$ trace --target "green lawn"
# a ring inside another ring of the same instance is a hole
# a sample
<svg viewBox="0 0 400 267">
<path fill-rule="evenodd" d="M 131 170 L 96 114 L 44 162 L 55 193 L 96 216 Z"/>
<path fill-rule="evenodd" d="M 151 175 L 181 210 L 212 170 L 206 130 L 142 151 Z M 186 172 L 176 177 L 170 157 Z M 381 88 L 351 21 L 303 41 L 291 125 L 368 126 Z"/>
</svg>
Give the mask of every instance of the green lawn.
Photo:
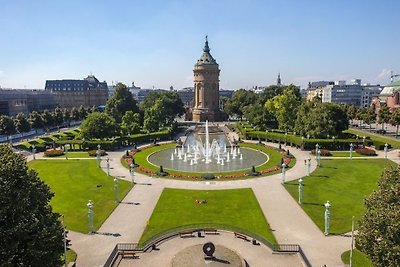
<svg viewBox="0 0 400 267">
<path fill-rule="evenodd" d="M 89 156 L 88 152 L 68 152 L 68 158 L 89 158 L 96 159 L 96 157 L 93 157 Z M 54 157 L 55 158 L 65 158 L 65 154 L 60 156 Z"/>
<path fill-rule="evenodd" d="M 400 141 L 392 137 L 386 137 L 378 134 L 365 131 L 358 130 L 354 129 L 349 129 L 344 132 L 346 132 L 357 135 L 362 136 L 371 137 L 369 138 L 373 141 L 375 140 L 380 142 L 389 144 L 394 148 L 400 148 Z"/>
<path fill-rule="evenodd" d="M 193 190 L 171 189 L 164 189 L 162 194 L 154 210 L 146 228 L 141 238 L 140 243 L 144 242 L 154 235 L 172 228 L 183 227 L 189 225 L 197 224 L 201 226 L 203 224 L 224 228 L 240 231 L 241 230 L 260 235 L 271 243 L 276 243 L 267 221 L 252 190 L 248 189 L 222 190 Z M 206 200 L 207 204 L 196 204 L 196 200 Z"/>
<path fill-rule="evenodd" d="M 380 177 L 385 167 L 396 165 L 392 161 L 381 159 L 355 159 L 351 160 L 347 159 L 325 159 L 321 161 L 321 166 L 308 177 L 303 177 L 304 183 L 303 204 L 302 206 L 305 211 L 321 230 L 324 231 L 324 214 L 325 208 L 323 205 L 328 199 L 331 203 L 331 233 L 337 234 L 351 231 L 351 221 L 353 214 L 357 222 L 364 213 L 363 199 L 367 196 L 377 187 L 377 181 Z M 286 188 L 296 201 L 298 198 L 298 181 L 292 181 L 285 184 Z"/>
<path fill-rule="evenodd" d="M 269 156 L 269 161 L 257 167 L 256 168 L 257 172 L 280 164 L 282 156 L 279 151 L 263 146 L 257 144 L 245 143 L 241 143 L 240 147 L 252 148 L 253 149 L 260 150 L 265 153 Z M 153 146 L 142 150 L 135 154 L 135 163 L 146 168 L 150 170 L 158 171 L 159 167 L 151 164 L 147 161 L 147 157 L 151 154 L 159 150 L 175 147 L 177 145 L 174 143 L 169 143 L 161 145 L 157 146 Z M 249 168 L 247 170 L 243 170 L 227 172 L 220 173 L 226 175 L 241 173 L 247 173 L 252 170 Z M 174 170 L 163 168 L 172 174 L 190 174 L 187 172 Z M 296 160 L 293 158 L 288 166 L 290 167 L 294 166 Z M 191 172 L 190 175 L 201 176 L 202 173 Z M 125 160 L 121 159 L 121 163 L 127 168 L 129 168 L 126 163 Z M 273 172 L 266 174 L 269 175 L 274 174 L 281 171 Z"/>
<path fill-rule="evenodd" d="M 369 259 L 365 254 L 360 251 L 356 249 L 353 250 L 353 255 L 352 266 L 355 267 L 373 267 L 373 265 Z M 341 256 L 343 263 L 348 264 L 350 263 L 350 250 L 345 252 L 341 255 Z"/>
<path fill-rule="evenodd" d="M 94 227 L 96 231 L 115 208 L 113 178 L 106 175 L 102 170 L 97 167 L 95 160 L 35 160 L 28 163 L 29 167 L 35 170 L 39 173 L 39 177 L 48 185 L 55 194 L 51 202 L 54 211 L 64 215 L 67 228 L 76 231 L 84 233 L 88 232 L 87 204 L 89 199 L 94 202 Z M 127 194 L 131 187 L 131 182 L 119 180 L 119 195 L 121 200 Z"/>
<path fill-rule="evenodd" d="M 329 152 L 331 153 L 333 157 L 350 157 L 350 155 L 349 151 L 333 151 Z M 353 152 L 352 155 L 352 157 L 367 157 L 369 156 L 358 154 L 360 153 Z M 372 155 L 371 157 L 373 157 Z"/>
</svg>

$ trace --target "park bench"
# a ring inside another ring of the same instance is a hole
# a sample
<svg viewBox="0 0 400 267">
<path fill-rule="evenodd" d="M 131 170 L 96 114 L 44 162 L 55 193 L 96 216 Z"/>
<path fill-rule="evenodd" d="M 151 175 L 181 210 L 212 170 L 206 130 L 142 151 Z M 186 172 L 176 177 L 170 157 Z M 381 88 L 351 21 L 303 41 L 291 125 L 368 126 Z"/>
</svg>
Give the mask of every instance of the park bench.
<svg viewBox="0 0 400 267">
<path fill-rule="evenodd" d="M 234 232 L 235 238 L 239 238 L 245 240 L 245 241 L 249 241 L 246 235 L 244 235 L 240 233 Z"/>
<path fill-rule="evenodd" d="M 210 234 L 217 235 L 218 234 L 217 229 L 204 229 L 204 233 L 205 235 L 209 234 L 212 235 Z"/>
<path fill-rule="evenodd" d="M 180 232 L 179 234 L 181 238 L 188 237 L 193 237 L 193 231 L 186 231 L 184 232 Z"/>
<path fill-rule="evenodd" d="M 122 258 L 130 257 L 133 258 L 137 258 L 136 254 L 137 252 L 138 251 L 126 250 L 122 250 L 124 251 L 120 251 L 120 256 L 121 254 Z"/>
</svg>

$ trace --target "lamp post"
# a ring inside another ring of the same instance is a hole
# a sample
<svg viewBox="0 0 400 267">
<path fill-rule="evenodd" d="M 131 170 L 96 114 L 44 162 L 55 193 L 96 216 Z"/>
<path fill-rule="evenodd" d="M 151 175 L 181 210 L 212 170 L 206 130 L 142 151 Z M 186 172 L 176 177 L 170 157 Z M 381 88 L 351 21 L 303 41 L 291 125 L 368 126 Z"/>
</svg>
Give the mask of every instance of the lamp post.
<svg viewBox="0 0 400 267">
<path fill-rule="evenodd" d="M 333 148 L 334 150 L 335 148 L 335 136 L 332 136 Z"/>
<path fill-rule="evenodd" d="M 32 145 L 32 152 L 33 160 L 37 159 L 35 157 L 36 150 L 35 145 Z"/>
<path fill-rule="evenodd" d="M 311 159 L 312 158 L 308 157 L 307 170 L 307 176 L 310 176 L 311 166 Z"/>
<path fill-rule="evenodd" d="M 330 211 L 331 205 L 329 201 L 329 200 L 324 204 L 325 208 L 325 230 L 324 232 L 325 236 L 329 235 L 330 227 Z"/>
<path fill-rule="evenodd" d="M 64 149 L 65 155 L 66 160 L 68 160 L 68 149 L 66 145 L 64 145 Z"/>
<path fill-rule="evenodd" d="M 298 183 L 299 183 L 298 188 L 299 194 L 298 198 L 298 202 L 301 206 L 302 202 L 303 194 L 303 179 L 301 178 L 299 178 Z"/>
<path fill-rule="evenodd" d="M 315 158 L 318 159 L 318 156 L 319 144 L 316 144 L 315 147 Z"/>
<path fill-rule="evenodd" d="M 110 163 L 109 162 L 110 160 L 108 156 L 106 159 L 107 174 L 108 177 L 110 174 Z"/>
<path fill-rule="evenodd" d="M 93 234 L 94 233 L 93 220 L 93 215 L 94 217 L 93 210 L 93 206 L 94 204 L 90 199 L 88 203 L 87 202 L 88 212 L 89 228 L 89 234 Z"/>
<path fill-rule="evenodd" d="M 282 164 L 282 168 L 281 183 L 284 184 L 285 183 L 285 179 L 286 165 L 285 163 Z"/>
<path fill-rule="evenodd" d="M 366 140 L 366 136 L 363 136 L 363 146 L 365 149 L 366 144 L 365 141 Z"/>
<path fill-rule="evenodd" d="M 304 150 L 304 136 L 302 136 L 301 139 L 302 142 L 301 149 Z"/>
<path fill-rule="evenodd" d="M 97 162 L 98 168 L 100 168 L 101 159 L 100 157 L 101 153 L 100 148 L 100 144 L 98 144 L 97 147 L 98 148 L 96 152 Z"/>
<path fill-rule="evenodd" d="M 119 193 L 118 190 L 119 192 L 118 185 L 118 179 L 116 176 L 114 179 L 114 186 L 115 200 L 115 204 L 118 204 L 119 202 L 119 196 L 118 198 Z"/>
<path fill-rule="evenodd" d="M 321 163 L 321 151 L 322 150 L 318 149 L 317 154 L 317 166 L 320 167 Z"/>
<path fill-rule="evenodd" d="M 388 145 L 389 144 L 385 143 L 384 148 L 385 155 L 385 159 L 387 159 L 387 155 Z"/>
<path fill-rule="evenodd" d="M 307 134 L 307 139 L 311 138 L 310 137 L 310 134 Z"/>
<path fill-rule="evenodd" d="M 351 142 L 350 147 L 350 152 L 349 150 L 350 154 L 350 159 L 352 159 L 353 146 L 354 146 Z"/>
<path fill-rule="evenodd" d="M 66 253 L 67 255 L 67 248 L 66 235 L 66 231 L 67 233 L 65 226 L 64 215 L 62 215 L 62 219 L 63 235 L 64 251 L 64 259 L 65 267 L 67 267 L 67 258 Z"/>
<path fill-rule="evenodd" d="M 132 186 L 135 184 L 134 179 L 134 169 L 135 165 L 132 163 L 128 166 L 130 166 L 130 174 L 131 176 Z"/>
</svg>

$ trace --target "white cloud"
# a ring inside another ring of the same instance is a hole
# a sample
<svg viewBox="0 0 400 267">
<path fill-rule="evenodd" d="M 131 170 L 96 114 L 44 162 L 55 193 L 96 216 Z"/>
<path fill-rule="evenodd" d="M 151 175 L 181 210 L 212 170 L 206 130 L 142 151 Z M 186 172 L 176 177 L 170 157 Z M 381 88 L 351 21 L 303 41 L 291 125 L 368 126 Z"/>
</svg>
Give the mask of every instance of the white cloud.
<svg viewBox="0 0 400 267">
<path fill-rule="evenodd" d="M 4 71 L 2 70 L 0 70 L 0 75 L 1 77 L 4 73 Z"/>
</svg>

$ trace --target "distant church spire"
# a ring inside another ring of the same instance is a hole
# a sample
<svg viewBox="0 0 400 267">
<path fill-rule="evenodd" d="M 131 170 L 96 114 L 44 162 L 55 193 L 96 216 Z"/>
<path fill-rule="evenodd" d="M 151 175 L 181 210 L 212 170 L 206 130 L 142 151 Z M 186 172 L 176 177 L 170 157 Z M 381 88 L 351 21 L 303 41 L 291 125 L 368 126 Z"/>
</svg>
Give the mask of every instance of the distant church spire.
<svg viewBox="0 0 400 267">
<path fill-rule="evenodd" d="M 210 49 L 208 43 L 208 36 L 206 35 L 205 45 L 203 51 L 208 53 L 209 51 L 210 53 Z"/>
<path fill-rule="evenodd" d="M 281 86 L 282 85 L 281 80 L 280 73 L 278 73 L 277 84 L 277 86 Z"/>
</svg>

